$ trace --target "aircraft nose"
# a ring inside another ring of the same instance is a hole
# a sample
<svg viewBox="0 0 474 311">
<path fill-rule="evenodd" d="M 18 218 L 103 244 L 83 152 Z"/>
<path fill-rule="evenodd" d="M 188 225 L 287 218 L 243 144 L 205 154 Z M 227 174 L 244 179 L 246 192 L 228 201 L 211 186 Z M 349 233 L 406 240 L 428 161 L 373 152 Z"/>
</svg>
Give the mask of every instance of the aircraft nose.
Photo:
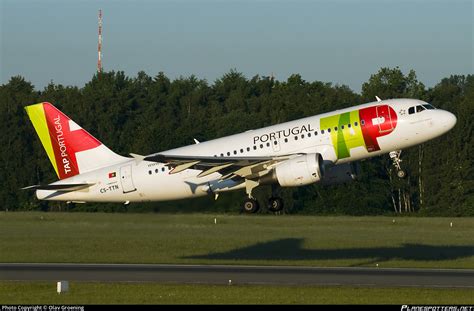
<svg viewBox="0 0 474 311">
<path fill-rule="evenodd" d="M 443 126 L 447 132 L 448 131 L 451 130 L 455 125 L 457 121 L 457 119 L 455 115 L 450 112 L 446 111 L 444 111 L 443 116 L 443 120 L 442 122 Z"/>
</svg>

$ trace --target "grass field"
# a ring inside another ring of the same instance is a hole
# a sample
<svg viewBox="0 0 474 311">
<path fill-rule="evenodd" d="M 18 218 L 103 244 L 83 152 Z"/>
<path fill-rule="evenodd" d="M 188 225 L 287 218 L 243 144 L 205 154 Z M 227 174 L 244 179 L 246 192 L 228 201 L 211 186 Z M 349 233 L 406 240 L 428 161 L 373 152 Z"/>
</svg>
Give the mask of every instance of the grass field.
<svg viewBox="0 0 474 311">
<path fill-rule="evenodd" d="M 377 264 L 382 267 L 474 268 L 474 218 L 342 217 L 218 215 L 202 214 L 180 215 L 158 214 L 48 213 L 33 212 L 23 213 L 0 212 L 0 262 L 136 263 L 237 264 L 338 266 L 373 266 Z M 216 216 L 217 224 L 213 223 Z"/>
<path fill-rule="evenodd" d="M 470 305 L 474 304 L 473 289 L 442 289 L 343 287 L 287 286 L 253 286 L 199 285 L 176 285 L 149 283 L 88 283 L 74 282 L 70 283 L 70 292 L 63 294 L 57 294 L 54 282 L 0 282 L 0 304 L 145 304 L 401 304 L 440 304 L 447 305 L 451 304 Z"/>
</svg>

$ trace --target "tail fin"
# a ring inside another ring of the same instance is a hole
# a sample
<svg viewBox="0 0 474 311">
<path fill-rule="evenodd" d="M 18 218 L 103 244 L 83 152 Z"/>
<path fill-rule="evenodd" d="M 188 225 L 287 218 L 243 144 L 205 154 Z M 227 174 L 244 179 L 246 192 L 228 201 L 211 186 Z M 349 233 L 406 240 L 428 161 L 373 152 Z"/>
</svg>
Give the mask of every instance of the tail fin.
<svg viewBox="0 0 474 311">
<path fill-rule="evenodd" d="M 113 152 L 85 130 L 51 104 L 47 102 L 37 104 L 24 107 L 28 115 L 59 178 L 63 179 L 102 167 L 108 166 L 128 159 Z"/>
</svg>

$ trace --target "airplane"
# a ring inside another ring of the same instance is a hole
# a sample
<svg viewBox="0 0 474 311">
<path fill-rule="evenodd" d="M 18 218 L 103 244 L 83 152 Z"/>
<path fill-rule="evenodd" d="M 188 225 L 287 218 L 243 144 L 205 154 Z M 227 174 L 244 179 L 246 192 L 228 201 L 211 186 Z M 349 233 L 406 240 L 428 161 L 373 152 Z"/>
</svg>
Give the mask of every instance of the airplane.
<svg viewBox="0 0 474 311">
<path fill-rule="evenodd" d="M 400 154 L 403 149 L 420 144 L 444 134 L 454 127 L 457 121 L 454 114 L 434 107 L 429 103 L 415 99 L 396 99 L 382 100 L 376 96 L 377 101 L 244 132 L 204 142 L 194 140 L 195 144 L 147 155 L 131 154 L 127 157 L 116 154 L 50 103 L 44 102 L 24 107 L 60 180 L 46 185 L 36 185 L 22 188 L 36 190 L 37 199 L 64 201 L 71 203 L 102 202 L 120 202 L 126 204 L 133 202 L 165 201 L 214 195 L 215 199 L 221 193 L 245 188 L 246 196 L 241 208 L 245 213 L 256 213 L 259 209 L 259 203 L 252 195 L 254 188 L 263 185 L 272 185 L 272 195 L 268 201 L 268 210 L 274 213 L 283 209 L 283 200 L 278 195 L 279 187 L 296 187 L 315 183 L 334 184 L 351 181 L 357 177 L 356 161 L 388 153 L 401 179 L 406 175 L 400 164 Z"/>
</svg>

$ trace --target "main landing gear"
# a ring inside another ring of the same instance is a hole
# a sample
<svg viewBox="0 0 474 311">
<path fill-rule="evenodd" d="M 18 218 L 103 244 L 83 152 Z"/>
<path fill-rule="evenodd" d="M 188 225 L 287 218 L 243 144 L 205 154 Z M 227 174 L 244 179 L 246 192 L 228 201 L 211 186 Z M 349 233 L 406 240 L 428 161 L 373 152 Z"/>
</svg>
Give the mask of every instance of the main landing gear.
<svg viewBox="0 0 474 311">
<path fill-rule="evenodd" d="M 400 178 L 404 178 L 406 175 L 405 171 L 401 169 L 400 163 L 402 162 L 401 158 L 400 160 L 401 150 L 397 150 L 399 151 L 393 151 L 389 153 L 389 155 L 392 161 L 393 167 L 394 165 L 397 171 L 397 176 Z"/>
<path fill-rule="evenodd" d="M 254 213 L 258 211 L 260 207 L 259 203 L 251 194 L 251 190 L 257 186 L 252 185 L 249 187 L 247 187 L 247 192 L 248 198 L 244 200 L 242 207 L 242 211 L 249 214 Z M 270 212 L 280 212 L 283 208 L 283 200 L 278 194 L 279 187 L 275 185 L 272 185 L 272 196 L 268 200 L 268 205 L 267 207 Z"/>
<path fill-rule="evenodd" d="M 254 198 L 248 198 L 244 200 L 242 207 L 242 211 L 249 214 L 256 213 L 260 209 L 260 205 L 258 201 Z M 283 199 L 279 197 L 272 197 L 268 199 L 268 205 L 267 207 L 269 211 L 274 213 L 282 210 L 284 205 L 283 204 Z"/>
</svg>

